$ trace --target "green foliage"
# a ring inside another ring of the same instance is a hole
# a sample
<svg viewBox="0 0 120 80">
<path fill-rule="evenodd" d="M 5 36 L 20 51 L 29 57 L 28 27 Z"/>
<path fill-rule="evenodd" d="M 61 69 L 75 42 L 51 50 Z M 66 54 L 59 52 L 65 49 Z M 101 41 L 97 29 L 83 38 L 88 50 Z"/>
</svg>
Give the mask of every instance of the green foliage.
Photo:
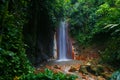
<svg viewBox="0 0 120 80">
<path fill-rule="evenodd" d="M 108 41 L 107 45 L 108 45 L 104 52 L 101 54 L 103 62 L 105 62 L 111 64 L 111 65 L 116 67 L 119 68 L 120 66 L 120 64 L 118 63 L 120 60 L 120 38 L 113 37 L 112 39 Z"/>
<path fill-rule="evenodd" d="M 85 45 L 89 43 L 87 42 L 90 42 L 92 37 L 93 37 L 95 30 L 93 30 L 95 26 L 97 19 L 97 15 L 95 13 L 98 8 L 99 8 L 99 4 L 100 5 L 105 1 L 101 0 L 97 0 L 99 1 L 93 0 L 88 0 L 90 1 L 86 0 L 79 0 L 74 4 L 73 5 L 73 11 L 71 15 L 70 16 L 70 20 L 71 28 L 70 26 L 71 31 L 71 35 L 74 37 L 75 35 L 75 37 L 80 43 L 81 44 Z"/>
<path fill-rule="evenodd" d="M 99 44 L 104 46 L 105 48 L 106 46 L 105 50 L 101 54 L 103 62 L 105 62 L 111 64 L 111 63 L 119 67 L 120 65 L 116 62 L 120 61 L 120 36 L 119 38 L 120 34 L 120 0 L 86 0 L 76 0 L 74 3 L 70 4 L 72 6 L 69 6 L 71 11 L 68 13 L 71 14 L 67 17 L 69 18 L 71 34 L 79 43 L 83 45 L 87 45 L 91 43 L 88 42 L 90 42 L 94 44 Z"/>
<path fill-rule="evenodd" d="M 119 70 L 115 72 L 114 72 L 109 80 L 120 80 L 120 70 Z"/>
<path fill-rule="evenodd" d="M 1 47 L 0 50 L 0 66 L 1 64 L 0 69 L 1 70 L 0 73 L 1 77 L 0 75 L 0 80 L 6 80 L 4 79 L 9 80 L 13 79 L 14 76 L 19 76 L 24 73 L 24 74 L 31 73 L 33 70 L 28 61 L 26 57 L 25 58 L 25 53 L 21 53 L 19 56 L 15 53 L 11 51 L 7 51 L 2 49 Z"/>
<path fill-rule="evenodd" d="M 111 7 L 110 4 L 106 3 L 105 3 L 103 4 L 102 4 L 96 12 L 96 16 L 97 14 L 99 18 L 97 23 L 96 24 L 96 28 L 101 27 L 101 28 L 105 26 L 105 25 L 112 24 L 118 24 L 120 20 L 119 19 L 120 13 L 120 9 L 116 7 Z M 114 15 L 113 16 L 113 14 L 114 14 Z"/>
<path fill-rule="evenodd" d="M 76 37 L 75 35 L 75 39 L 81 44 L 79 45 L 86 45 L 87 46 L 91 38 L 92 37 L 86 34 L 80 33 L 79 34 L 78 33 Z M 85 42 L 86 42 L 86 43 L 85 44 Z"/>
<path fill-rule="evenodd" d="M 19 0 L 11 0 L 13 1 L 7 0 L 2 0 L 0 4 L 0 24 L 1 22 L 0 29 L 0 71 L 1 69 L 0 74 L 0 80 L 12 80 L 14 76 L 19 76 L 23 74 L 23 73 L 25 74 L 31 72 L 33 70 L 30 65 L 27 58 L 26 57 L 25 50 L 24 48 L 25 44 L 23 43 L 23 39 L 22 30 L 24 25 L 27 21 L 26 16 L 27 15 L 26 12 L 23 11 L 26 10 L 27 2 L 28 1 L 23 0 L 17 1 Z"/>
<path fill-rule="evenodd" d="M 71 10 L 72 5 L 71 4 L 71 0 L 57 0 L 51 1 L 53 0 L 47 0 L 47 2 L 46 0 L 44 4 L 45 6 L 48 10 L 49 14 L 48 12 L 50 18 L 54 25 L 55 27 L 56 25 L 55 24 L 61 20 L 59 19 L 65 19 L 70 16 L 71 12 L 72 14 L 72 8 Z"/>
<path fill-rule="evenodd" d="M 114 67 L 119 68 L 120 66 L 118 62 L 120 61 L 120 37 L 118 37 L 120 34 L 120 26 L 119 28 L 120 25 L 118 24 L 110 24 L 106 26 L 103 28 L 103 30 L 104 32 L 109 33 L 110 38 L 108 40 L 106 43 L 106 47 L 105 51 L 101 54 L 102 60 L 102 61 L 112 65 L 112 66 L 116 66 Z"/>
<path fill-rule="evenodd" d="M 33 73 L 21 76 L 20 79 L 21 80 L 74 80 L 78 77 L 74 75 L 67 75 L 63 73 L 58 72 L 60 73 L 54 73 L 50 70 L 49 69 L 45 69 L 45 72 L 36 74 Z"/>
<path fill-rule="evenodd" d="M 115 36 L 120 35 L 120 25 L 118 24 L 110 24 L 108 25 L 103 28 L 104 32 L 109 32 L 111 36 L 117 37 Z"/>
<path fill-rule="evenodd" d="M 111 24 L 119 24 L 120 22 L 119 18 L 120 14 L 120 10 L 118 4 L 119 4 L 119 0 L 115 1 L 111 1 L 107 0 L 106 1 L 102 0 L 97 0 L 99 1 L 93 0 L 79 0 L 75 3 L 71 5 L 74 7 L 71 7 L 73 11 L 70 16 L 71 32 L 72 36 L 76 38 L 77 36 L 77 40 L 82 44 L 86 43 L 86 38 L 88 42 L 91 41 L 92 36 L 94 39 L 94 35 L 95 35 L 102 32 L 103 33 L 107 31 L 107 28 L 106 31 L 102 28 L 105 26 Z M 85 39 L 81 39 L 81 36 L 84 36 L 85 38 Z M 112 6 L 113 5 L 115 6 Z M 114 14 L 116 15 L 113 15 Z"/>
</svg>

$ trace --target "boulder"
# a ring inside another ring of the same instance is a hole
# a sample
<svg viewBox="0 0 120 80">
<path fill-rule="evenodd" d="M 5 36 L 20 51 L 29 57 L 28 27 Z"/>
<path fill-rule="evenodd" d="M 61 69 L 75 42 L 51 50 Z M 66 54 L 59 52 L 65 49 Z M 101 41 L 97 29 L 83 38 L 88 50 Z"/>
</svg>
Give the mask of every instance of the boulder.
<svg viewBox="0 0 120 80">
<path fill-rule="evenodd" d="M 95 75 L 99 75 L 104 72 L 104 67 L 101 65 L 90 65 L 92 66 L 88 66 L 87 69 L 88 72 L 94 74 Z"/>
<path fill-rule="evenodd" d="M 81 65 L 79 71 L 80 72 L 82 72 L 84 74 L 88 74 L 87 67 L 90 67 L 87 65 Z"/>
<path fill-rule="evenodd" d="M 72 65 L 68 71 L 70 72 L 74 72 L 78 70 L 74 67 Z"/>
<path fill-rule="evenodd" d="M 54 68 L 56 69 L 60 69 L 62 68 L 58 65 L 54 65 Z"/>
</svg>

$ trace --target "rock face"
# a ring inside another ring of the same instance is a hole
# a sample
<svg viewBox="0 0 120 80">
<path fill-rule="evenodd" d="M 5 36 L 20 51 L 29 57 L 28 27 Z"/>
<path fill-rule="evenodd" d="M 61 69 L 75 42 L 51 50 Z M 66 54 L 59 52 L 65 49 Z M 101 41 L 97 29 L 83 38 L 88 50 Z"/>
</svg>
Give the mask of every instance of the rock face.
<svg viewBox="0 0 120 80">
<path fill-rule="evenodd" d="M 81 65 L 79 71 L 80 72 L 82 72 L 84 74 L 89 74 L 90 73 L 97 76 L 100 75 L 102 75 L 105 71 L 103 66 L 101 65 Z"/>
<path fill-rule="evenodd" d="M 99 75 L 104 72 L 103 67 L 104 66 L 98 65 L 93 65 L 88 67 L 87 66 L 87 71 L 95 75 Z"/>
<path fill-rule="evenodd" d="M 30 9 L 31 9 L 33 13 L 30 13 L 30 19 L 28 23 L 24 28 L 23 35 L 24 33 L 24 40 L 27 45 L 26 50 L 29 60 L 34 64 L 39 64 L 41 62 L 46 61 L 53 56 L 53 50 L 52 52 L 53 48 L 54 34 L 54 30 L 53 26 L 49 25 L 52 24 L 49 22 L 51 22 L 49 18 L 48 12 L 45 6 L 44 5 L 44 1 L 41 0 L 41 2 L 38 0 L 32 0 L 31 5 L 32 5 Z"/>
</svg>

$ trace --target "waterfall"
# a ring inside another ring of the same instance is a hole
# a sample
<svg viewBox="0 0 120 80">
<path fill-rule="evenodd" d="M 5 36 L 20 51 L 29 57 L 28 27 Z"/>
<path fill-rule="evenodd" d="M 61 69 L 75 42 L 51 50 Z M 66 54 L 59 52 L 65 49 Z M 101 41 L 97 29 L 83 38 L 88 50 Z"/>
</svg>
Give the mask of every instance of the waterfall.
<svg viewBox="0 0 120 80">
<path fill-rule="evenodd" d="M 58 56 L 58 60 L 64 61 L 70 59 L 72 59 L 72 55 L 71 57 L 72 53 L 72 46 L 70 40 L 68 36 L 68 26 L 66 22 L 65 21 L 61 21 L 58 27 L 57 32 L 57 50 Z"/>
</svg>

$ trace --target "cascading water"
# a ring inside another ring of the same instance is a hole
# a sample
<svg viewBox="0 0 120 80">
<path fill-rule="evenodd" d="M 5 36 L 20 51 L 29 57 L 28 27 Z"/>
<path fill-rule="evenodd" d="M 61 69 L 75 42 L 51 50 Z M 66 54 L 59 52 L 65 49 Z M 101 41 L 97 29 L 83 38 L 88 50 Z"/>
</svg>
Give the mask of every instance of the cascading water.
<svg viewBox="0 0 120 80">
<path fill-rule="evenodd" d="M 58 60 L 61 61 L 65 61 L 69 59 L 72 59 L 72 55 L 71 57 L 72 53 L 72 47 L 70 43 L 70 40 L 68 36 L 68 26 L 66 22 L 65 21 L 61 21 L 58 28 L 57 33 L 57 46 Z"/>
<path fill-rule="evenodd" d="M 59 37 L 58 35 L 59 39 L 58 41 L 59 43 L 59 53 L 58 51 L 59 55 L 59 59 L 67 59 L 66 53 L 67 55 L 67 48 L 66 50 L 67 45 L 65 44 L 67 44 L 66 37 L 66 33 L 65 35 L 66 29 L 65 22 L 60 22 L 59 31 Z"/>
</svg>

